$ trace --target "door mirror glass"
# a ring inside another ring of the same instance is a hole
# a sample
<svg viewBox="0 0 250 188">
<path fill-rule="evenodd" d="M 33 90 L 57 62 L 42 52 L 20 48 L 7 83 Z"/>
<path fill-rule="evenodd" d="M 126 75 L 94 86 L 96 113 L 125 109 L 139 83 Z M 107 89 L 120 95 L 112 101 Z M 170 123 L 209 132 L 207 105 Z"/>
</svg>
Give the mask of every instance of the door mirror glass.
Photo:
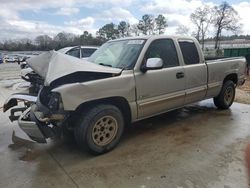
<svg viewBox="0 0 250 188">
<path fill-rule="evenodd" d="M 148 70 L 153 70 L 162 69 L 163 67 L 163 60 L 160 58 L 149 58 L 144 66 L 142 66 L 142 72 L 146 72 Z"/>
</svg>

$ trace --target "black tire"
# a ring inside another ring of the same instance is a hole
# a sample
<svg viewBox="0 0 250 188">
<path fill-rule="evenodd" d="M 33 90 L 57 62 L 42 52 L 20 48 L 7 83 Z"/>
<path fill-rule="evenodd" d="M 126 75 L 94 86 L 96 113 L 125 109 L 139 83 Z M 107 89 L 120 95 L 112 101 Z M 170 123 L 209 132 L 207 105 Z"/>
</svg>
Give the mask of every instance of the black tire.
<svg viewBox="0 0 250 188">
<path fill-rule="evenodd" d="M 82 113 L 82 116 L 76 126 L 74 132 L 76 141 L 80 148 L 84 150 L 87 150 L 93 154 L 97 154 L 96 155 L 105 153 L 113 149 L 119 142 L 123 132 L 124 128 L 124 121 L 123 116 L 120 110 L 116 107 L 112 105 L 101 104 L 96 106 L 89 109 Z"/>
<path fill-rule="evenodd" d="M 227 109 L 233 104 L 235 96 L 235 85 L 233 81 L 229 80 L 225 82 L 222 87 L 220 94 L 216 97 L 214 98 L 214 102 L 215 106 L 219 108 L 220 109 Z"/>
</svg>

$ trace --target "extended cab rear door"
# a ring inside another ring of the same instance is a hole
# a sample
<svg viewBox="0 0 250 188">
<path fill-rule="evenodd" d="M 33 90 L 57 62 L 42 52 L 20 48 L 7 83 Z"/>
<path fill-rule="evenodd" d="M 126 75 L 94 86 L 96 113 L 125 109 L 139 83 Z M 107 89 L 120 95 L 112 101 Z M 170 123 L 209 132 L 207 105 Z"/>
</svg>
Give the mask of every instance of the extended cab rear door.
<svg viewBox="0 0 250 188">
<path fill-rule="evenodd" d="M 206 65 L 201 51 L 199 45 L 191 39 L 179 39 L 178 41 L 179 45 L 182 55 L 184 64 L 185 80 L 185 89 L 186 91 L 185 104 L 187 104 L 199 101 L 205 98 L 206 93 L 207 89 L 207 65 Z"/>
<path fill-rule="evenodd" d="M 180 64 L 176 48 L 177 44 L 171 39 L 163 38 L 153 40 L 146 51 L 142 63 L 142 64 L 146 63 L 147 59 L 152 58 L 160 58 L 163 60 L 164 66 L 162 69 L 156 70 L 149 70 L 145 73 L 139 71 L 135 73 L 136 89 L 136 98 L 138 109 L 138 118 L 140 119 L 164 112 L 174 108 L 180 107 L 184 104 L 185 94 L 185 84 L 186 82 L 184 74 L 184 68 Z"/>
</svg>

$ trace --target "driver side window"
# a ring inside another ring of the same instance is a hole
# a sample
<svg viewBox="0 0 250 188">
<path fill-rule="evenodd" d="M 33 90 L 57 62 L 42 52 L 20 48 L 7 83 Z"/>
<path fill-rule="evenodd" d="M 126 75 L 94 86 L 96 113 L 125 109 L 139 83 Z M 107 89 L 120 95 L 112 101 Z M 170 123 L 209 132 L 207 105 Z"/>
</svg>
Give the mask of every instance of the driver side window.
<svg viewBox="0 0 250 188">
<path fill-rule="evenodd" d="M 163 68 L 179 66 L 179 62 L 175 46 L 173 40 L 169 39 L 157 39 L 151 43 L 145 55 L 145 58 L 146 60 L 150 58 L 161 58 L 163 61 Z"/>
</svg>

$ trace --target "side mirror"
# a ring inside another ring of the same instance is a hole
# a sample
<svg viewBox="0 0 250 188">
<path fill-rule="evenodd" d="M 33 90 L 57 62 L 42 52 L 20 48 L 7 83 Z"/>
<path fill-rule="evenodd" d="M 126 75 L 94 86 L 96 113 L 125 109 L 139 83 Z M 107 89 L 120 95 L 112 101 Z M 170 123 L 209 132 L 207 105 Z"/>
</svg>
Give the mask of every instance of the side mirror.
<svg viewBox="0 0 250 188">
<path fill-rule="evenodd" d="M 160 58 L 151 58 L 147 59 L 147 60 L 146 64 L 141 67 L 141 71 L 144 73 L 149 70 L 153 70 L 162 69 L 163 67 L 163 60 Z"/>
</svg>

